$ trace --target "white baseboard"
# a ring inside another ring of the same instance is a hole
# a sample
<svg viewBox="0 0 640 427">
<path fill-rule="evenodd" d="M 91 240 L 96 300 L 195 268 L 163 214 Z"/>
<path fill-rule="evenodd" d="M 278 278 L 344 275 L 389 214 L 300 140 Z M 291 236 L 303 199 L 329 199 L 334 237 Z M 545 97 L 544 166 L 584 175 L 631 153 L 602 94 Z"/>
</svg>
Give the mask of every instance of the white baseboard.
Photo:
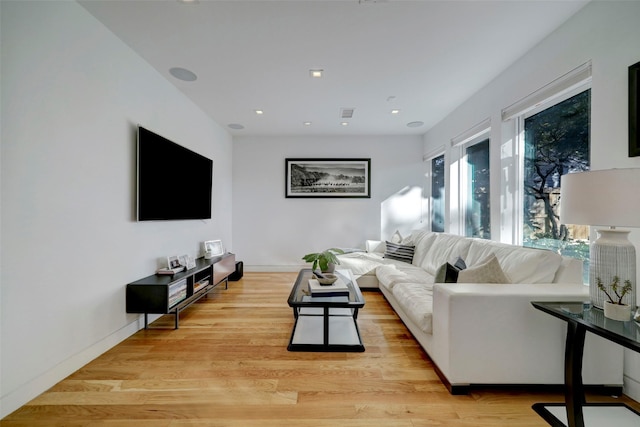
<svg viewBox="0 0 640 427">
<path fill-rule="evenodd" d="M 303 264 L 299 265 L 244 265 L 243 267 L 245 272 L 297 272 L 304 268 L 310 268 L 310 264 Z"/>
<path fill-rule="evenodd" d="M 142 315 L 134 321 L 124 326 L 124 327 L 80 352 L 72 356 L 18 388 L 9 392 L 0 398 L 0 419 L 5 417 L 85 365 L 138 331 L 144 327 L 144 319 Z M 149 315 L 149 322 L 157 319 L 160 315 Z"/>
</svg>

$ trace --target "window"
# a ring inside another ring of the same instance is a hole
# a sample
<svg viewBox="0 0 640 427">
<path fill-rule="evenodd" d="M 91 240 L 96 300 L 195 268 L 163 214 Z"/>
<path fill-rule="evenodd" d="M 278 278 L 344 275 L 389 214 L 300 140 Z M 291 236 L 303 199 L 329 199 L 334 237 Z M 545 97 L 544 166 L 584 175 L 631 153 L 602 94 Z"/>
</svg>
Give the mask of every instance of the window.
<svg viewBox="0 0 640 427">
<path fill-rule="evenodd" d="M 445 218 L 445 159 L 444 154 L 431 159 L 431 230 L 435 232 L 444 232 Z"/>
<path fill-rule="evenodd" d="M 524 140 L 522 240 L 524 246 L 552 249 L 561 254 L 585 260 L 585 272 L 588 272 L 589 248 L 589 226 L 566 226 L 559 223 L 560 190 L 563 174 L 588 170 L 590 166 L 590 100 L 591 90 L 586 89 L 540 111 L 534 111 L 522 117 Z"/>
<path fill-rule="evenodd" d="M 477 143 L 467 146 L 465 151 L 466 163 L 466 193 L 464 196 L 464 220 L 465 236 L 487 239 L 491 239 L 490 206 L 490 177 L 489 156 L 490 148 L 489 139 L 485 139 Z"/>
</svg>

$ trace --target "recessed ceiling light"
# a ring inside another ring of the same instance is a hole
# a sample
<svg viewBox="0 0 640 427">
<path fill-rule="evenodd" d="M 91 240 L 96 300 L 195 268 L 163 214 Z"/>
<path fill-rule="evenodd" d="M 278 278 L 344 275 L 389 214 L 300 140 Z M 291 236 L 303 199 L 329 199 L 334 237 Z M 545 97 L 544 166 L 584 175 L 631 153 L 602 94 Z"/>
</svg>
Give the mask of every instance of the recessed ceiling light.
<svg viewBox="0 0 640 427">
<path fill-rule="evenodd" d="M 321 69 L 311 69 L 310 68 L 309 73 L 312 78 L 322 78 L 323 76 L 323 70 Z"/>
<path fill-rule="evenodd" d="M 420 121 L 415 121 L 407 123 L 406 127 L 419 127 L 424 125 L 424 122 Z"/>
<path fill-rule="evenodd" d="M 187 69 L 179 67 L 174 67 L 169 70 L 169 71 L 171 75 L 180 80 L 187 81 L 194 81 L 197 79 L 197 75 L 191 71 Z"/>
<path fill-rule="evenodd" d="M 255 112 L 255 114 L 259 115 L 263 115 L 264 113 L 264 111 L 259 109 L 254 110 Z"/>
<path fill-rule="evenodd" d="M 341 122 L 341 125 L 343 126 L 347 126 L 350 124 L 347 122 Z"/>
<path fill-rule="evenodd" d="M 392 111 L 391 109 L 391 114 L 395 115 L 399 114 L 400 110 L 398 109 L 393 109 Z"/>
<path fill-rule="evenodd" d="M 199 0 L 176 0 L 180 3 L 187 4 L 195 4 L 199 3 Z"/>
<path fill-rule="evenodd" d="M 304 126 L 311 126 L 312 122 L 310 121 L 307 121 L 303 122 Z"/>
<path fill-rule="evenodd" d="M 235 130 L 240 130 L 244 129 L 244 126 L 240 124 L 234 123 L 230 123 L 232 124 L 228 124 L 228 127 Z"/>
</svg>

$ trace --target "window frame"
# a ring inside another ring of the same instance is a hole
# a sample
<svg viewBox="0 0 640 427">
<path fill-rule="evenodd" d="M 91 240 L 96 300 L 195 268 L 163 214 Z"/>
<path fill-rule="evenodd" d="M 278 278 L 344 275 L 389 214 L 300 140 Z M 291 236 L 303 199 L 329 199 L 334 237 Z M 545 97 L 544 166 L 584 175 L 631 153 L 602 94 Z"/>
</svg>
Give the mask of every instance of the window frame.
<svg viewBox="0 0 640 427">
<path fill-rule="evenodd" d="M 456 205 L 451 207 L 457 213 L 452 220 L 452 228 L 455 228 L 456 233 L 462 236 L 466 236 L 466 209 L 469 189 L 468 176 L 467 148 L 471 147 L 488 139 L 489 141 L 489 166 L 491 169 L 491 120 L 489 118 L 451 139 L 451 152 L 458 158 L 458 166 L 455 171 L 458 185 L 449 189 L 452 194 L 455 188 L 458 193 L 450 195 L 450 200 L 455 201 Z"/>
<path fill-rule="evenodd" d="M 518 182 L 517 180 L 518 196 L 517 205 L 518 209 L 514 213 L 515 217 L 517 245 L 524 245 L 524 197 L 525 193 L 523 176 L 525 159 L 525 120 L 545 110 L 555 106 L 587 90 L 592 88 L 591 79 L 590 77 L 579 84 L 574 85 L 569 89 L 563 90 L 547 99 L 543 102 L 539 103 L 533 108 L 526 111 L 514 118 L 516 126 L 516 140 L 518 156 Z"/>
<path fill-rule="evenodd" d="M 424 193 L 427 200 L 427 211 L 428 229 L 433 232 L 433 215 L 434 211 L 432 190 L 433 186 L 433 171 L 432 164 L 434 159 L 442 156 L 444 163 L 444 178 L 443 176 L 445 192 L 444 215 L 443 228 L 446 232 L 448 223 L 447 219 L 448 215 L 447 202 L 447 188 L 448 180 L 446 170 L 447 172 L 447 158 L 444 145 L 426 154 L 423 157 L 423 161 L 426 165 L 425 171 L 426 183 L 426 187 Z"/>
<path fill-rule="evenodd" d="M 459 146 L 460 148 L 460 154 L 461 166 L 459 169 L 460 180 L 459 178 L 459 194 L 458 192 L 460 210 L 459 211 L 459 225 L 460 235 L 468 237 L 474 236 L 467 236 L 466 231 L 468 204 L 473 201 L 470 195 L 471 185 L 469 174 L 470 165 L 468 161 L 468 149 L 486 141 L 488 142 L 488 147 L 489 151 L 488 156 L 489 169 L 491 172 L 491 136 L 490 138 L 491 128 L 487 129 L 471 140 Z M 491 207 L 491 179 L 490 177 L 489 190 L 489 202 Z M 491 227 L 491 210 L 490 208 L 489 215 L 489 222 Z"/>
</svg>

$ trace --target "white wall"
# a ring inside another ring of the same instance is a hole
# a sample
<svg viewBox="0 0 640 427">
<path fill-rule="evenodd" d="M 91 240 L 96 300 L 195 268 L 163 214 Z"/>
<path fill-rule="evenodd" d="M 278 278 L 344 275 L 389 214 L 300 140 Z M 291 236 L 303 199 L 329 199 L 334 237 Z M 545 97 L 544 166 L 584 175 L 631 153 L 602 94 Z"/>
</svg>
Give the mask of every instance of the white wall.
<svg viewBox="0 0 640 427">
<path fill-rule="evenodd" d="M 231 245 L 231 137 L 184 97 L 181 93 L 74 1 L 20 2 L 1 1 L 2 76 L 1 193 L 2 198 L 1 273 L 1 413 L 3 417 L 141 327 L 140 315 L 125 314 L 125 284 L 151 274 L 169 254 L 198 254 L 202 240 L 219 238 Z M 139 123 L 214 160 L 214 207 L 213 220 L 135 223 L 135 128 Z"/>
<path fill-rule="evenodd" d="M 421 190 L 423 184 L 422 141 L 419 136 L 363 137 L 290 137 L 235 137 L 233 145 L 233 222 L 234 250 L 248 270 L 294 270 L 305 263 L 300 258 L 307 253 L 334 247 L 363 247 L 366 239 L 389 237 L 396 228 L 406 232 L 419 227 Z M 303 199 L 285 198 L 285 158 L 328 158 L 371 158 L 371 199 Z M 394 214 L 383 208 L 397 205 L 404 207 Z M 405 196 L 401 196 L 412 188 L 421 189 Z M 413 201 L 405 208 L 406 198 Z"/>
<path fill-rule="evenodd" d="M 489 117 L 492 121 L 492 166 L 492 187 L 492 206 L 502 206 L 502 211 L 493 214 L 494 222 L 492 230 L 501 230 L 500 240 L 511 241 L 513 233 L 511 206 L 504 202 L 510 198 L 501 193 L 501 188 L 515 188 L 517 183 L 511 172 L 511 160 L 501 156 L 501 150 L 510 151 L 510 125 L 502 125 L 500 114 L 502 109 L 523 98 L 569 71 L 590 60 L 593 66 L 592 91 L 591 168 L 598 169 L 640 167 L 640 157 L 632 158 L 627 157 L 628 135 L 627 86 L 628 66 L 640 61 L 640 50 L 637 45 L 640 38 L 640 2 L 595 1 L 589 4 L 566 23 L 467 101 L 425 135 L 424 153 L 428 153 L 444 144 L 448 147 L 450 139 Z M 626 350 L 625 355 L 625 393 L 640 401 L 640 355 Z M 630 237 L 636 247 L 640 249 L 640 230 L 635 230 Z M 638 197 L 639 193 L 635 192 L 631 196 Z"/>
</svg>

